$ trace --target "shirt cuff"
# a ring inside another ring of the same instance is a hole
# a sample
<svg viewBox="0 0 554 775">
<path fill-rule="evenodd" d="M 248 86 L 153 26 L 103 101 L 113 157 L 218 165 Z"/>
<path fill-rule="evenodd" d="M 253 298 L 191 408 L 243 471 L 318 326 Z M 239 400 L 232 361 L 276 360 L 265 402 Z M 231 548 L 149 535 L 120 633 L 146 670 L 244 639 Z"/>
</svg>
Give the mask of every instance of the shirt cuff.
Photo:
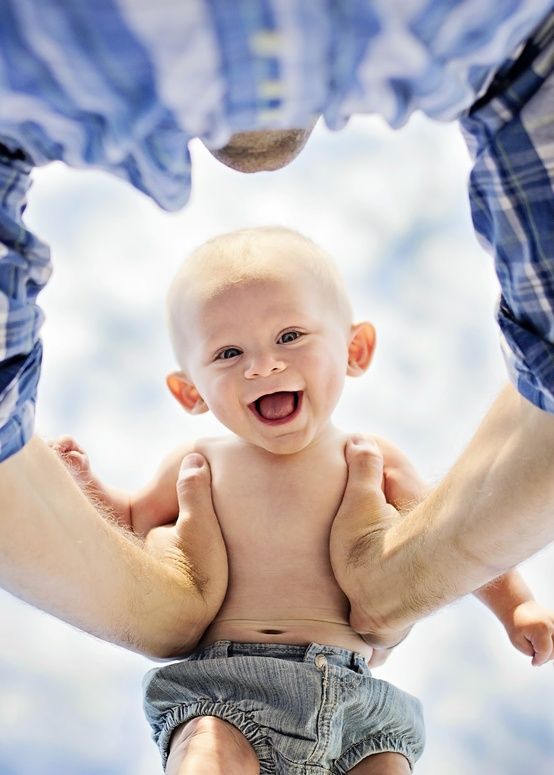
<svg viewBox="0 0 554 775">
<path fill-rule="evenodd" d="M 501 300 L 497 313 L 497 318 L 500 329 L 502 351 L 510 379 L 520 394 L 541 410 L 554 414 L 554 344 L 526 327 L 515 318 L 505 302 Z"/>
<path fill-rule="evenodd" d="M 5 384 L 5 379 L 1 379 L 8 374 L 11 378 L 0 394 L 0 462 L 15 454 L 27 443 L 33 434 L 37 385 L 39 380 L 42 355 L 42 346 L 39 340 L 28 355 L 10 359 L 0 364 L 0 379 Z"/>
</svg>

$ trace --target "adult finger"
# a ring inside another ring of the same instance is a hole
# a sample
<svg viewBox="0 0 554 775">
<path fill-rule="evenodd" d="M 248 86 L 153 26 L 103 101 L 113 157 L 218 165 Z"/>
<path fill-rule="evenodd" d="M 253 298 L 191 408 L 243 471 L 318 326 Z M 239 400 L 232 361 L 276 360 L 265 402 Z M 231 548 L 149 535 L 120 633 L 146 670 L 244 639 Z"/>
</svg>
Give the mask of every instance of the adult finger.
<svg viewBox="0 0 554 775">
<path fill-rule="evenodd" d="M 190 453 L 184 457 L 181 463 L 177 483 L 177 493 L 179 505 L 179 517 L 177 521 L 177 534 L 184 528 L 186 522 L 192 518 L 198 520 L 204 517 L 210 518 L 215 516 L 212 500 L 211 487 L 211 475 L 209 466 L 205 458 L 200 453 Z"/>
<path fill-rule="evenodd" d="M 348 478 L 341 505 L 337 514 L 337 519 L 347 519 L 351 531 L 364 531 L 369 525 L 374 526 L 383 522 L 388 524 L 392 515 L 396 513 L 394 509 L 387 504 L 382 486 L 383 480 L 383 457 L 376 442 L 368 437 L 359 437 L 353 436 L 348 440 L 345 450 L 345 455 L 348 468 Z"/>
<path fill-rule="evenodd" d="M 345 455 L 348 468 L 348 479 L 343 498 L 332 525 L 330 540 L 330 553 L 331 563 L 338 583 L 353 603 L 349 593 L 353 591 L 350 585 L 358 582 L 351 577 L 352 565 L 363 564 L 368 545 L 381 530 L 389 525 L 396 512 L 393 507 L 387 504 L 382 489 L 383 459 L 377 444 L 373 439 L 364 437 L 351 437 L 345 446 Z"/>
<path fill-rule="evenodd" d="M 179 515 L 175 526 L 175 530 L 181 549 L 186 555 L 187 567 L 197 588 L 201 593 L 207 606 L 210 618 L 214 616 L 221 605 L 226 592 L 228 577 L 227 554 L 216 513 L 213 505 L 211 489 L 211 475 L 208 461 L 199 453 L 192 453 L 184 457 L 180 467 L 177 484 L 177 493 L 179 504 Z"/>
<path fill-rule="evenodd" d="M 383 458 L 375 440 L 367 437 L 353 437 L 347 442 L 345 453 L 348 470 L 348 479 L 343 499 L 331 528 L 330 545 L 330 558 L 336 581 L 350 601 L 350 623 L 372 646 L 387 647 L 395 645 L 409 632 L 404 626 L 400 631 L 386 626 L 382 617 L 378 617 L 374 601 L 367 601 L 367 592 L 373 588 L 372 575 L 378 581 L 381 564 L 383 560 L 383 536 L 388 528 L 399 519 L 398 513 L 386 500 L 382 489 L 383 467 Z"/>
</svg>

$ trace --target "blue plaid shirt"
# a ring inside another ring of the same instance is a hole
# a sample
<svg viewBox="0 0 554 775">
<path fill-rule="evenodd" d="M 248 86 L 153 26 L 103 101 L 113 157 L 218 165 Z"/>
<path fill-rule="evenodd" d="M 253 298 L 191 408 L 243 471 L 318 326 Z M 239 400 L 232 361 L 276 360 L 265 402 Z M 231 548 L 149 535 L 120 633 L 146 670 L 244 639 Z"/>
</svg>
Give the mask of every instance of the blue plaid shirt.
<svg viewBox="0 0 554 775">
<path fill-rule="evenodd" d="M 499 319 L 509 370 L 521 393 L 540 407 L 554 413 L 554 121 L 553 45 L 551 27 L 552 0 L 351 0 L 166 0 L 162 3 L 125 0 L 0 0 L 0 460 L 16 452 L 31 436 L 41 355 L 39 332 L 43 317 L 35 299 L 50 275 L 49 249 L 26 229 L 22 219 L 31 168 L 58 159 L 76 167 L 99 167 L 122 177 L 170 211 L 186 204 L 190 183 L 189 139 L 198 136 L 210 147 L 222 147 L 233 132 L 244 130 L 304 127 L 321 114 L 330 128 L 340 129 L 353 113 L 379 113 L 394 127 L 401 126 L 416 109 L 442 121 L 460 118 L 476 160 L 469 188 L 476 231 L 493 252 L 502 286 Z"/>
</svg>

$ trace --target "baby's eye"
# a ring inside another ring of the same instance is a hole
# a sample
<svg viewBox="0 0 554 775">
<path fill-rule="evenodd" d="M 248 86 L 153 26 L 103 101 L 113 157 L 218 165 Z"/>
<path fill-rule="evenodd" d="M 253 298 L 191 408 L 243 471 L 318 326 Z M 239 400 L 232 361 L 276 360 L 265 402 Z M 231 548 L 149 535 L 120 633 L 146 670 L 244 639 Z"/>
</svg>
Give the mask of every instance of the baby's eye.
<svg viewBox="0 0 554 775">
<path fill-rule="evenodd" d="M 290 330 L 292 331 L 287 331 L 282 334 L 278 339 L 278 343 L 283 343 L 285 344 L 294 341 L 302 336 L 301 332 L 294 330 Z"/>
<path fill-rule="evenodd" d="M 239 356 L 242 352 L 237 348 L 233 347 L 229 347 L 220 351 L 216 356 L 214 360 L 226 360 L 234 358 Z"/>
</svg>

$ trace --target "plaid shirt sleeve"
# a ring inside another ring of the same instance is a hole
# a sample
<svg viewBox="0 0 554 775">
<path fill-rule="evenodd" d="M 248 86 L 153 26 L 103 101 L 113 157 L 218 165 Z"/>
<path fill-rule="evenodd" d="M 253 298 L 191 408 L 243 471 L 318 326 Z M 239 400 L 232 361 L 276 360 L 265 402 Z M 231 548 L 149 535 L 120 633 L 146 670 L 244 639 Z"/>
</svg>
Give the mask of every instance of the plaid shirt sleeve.
<svg viewBox="0 0 554 775">
<path fill-rule="evenodd" d="M 38 293 L 50 276 L 51 268 L 48 248 L 32 235 L 23 225 L 21 217 L 25 204 L 31 166 L 23 151 L 0 143 L 0 361 L 0 459 L 4 459 L 18 451 L 32 435 L 37 382 L 39 377 L 42 350 L 38 334 L 44 316 L 35 302 Z"/>
<path fill-rule="evenodd" d="M 502 348 L 510 377 L 520 393 L 539 408 L 554 413 L 554 13 L 527 43 L 515 61 L 509 63 L 500 70 L 487 93 L 461 121 L 475 163 L 470 178 L 470 201 L 474 226 L 485 247 L 492 252 L 501 289 L 497 312 Z"/>
</svg>

